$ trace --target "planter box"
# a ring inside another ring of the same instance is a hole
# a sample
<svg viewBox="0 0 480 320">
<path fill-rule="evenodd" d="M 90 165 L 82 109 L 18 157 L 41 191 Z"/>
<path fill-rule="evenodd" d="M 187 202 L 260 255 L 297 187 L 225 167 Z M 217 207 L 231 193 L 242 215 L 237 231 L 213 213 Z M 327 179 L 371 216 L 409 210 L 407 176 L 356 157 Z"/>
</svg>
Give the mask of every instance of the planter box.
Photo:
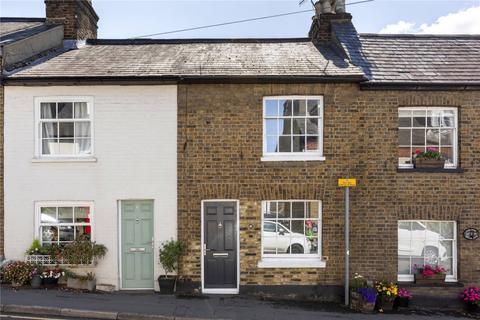
<svg viewBox="0 0 480 320">
<path fill-rule="evenodd" d="M 427 285 L 441 284 L 445 282 L 446 274 L 445 274 L 437 273 L 439 274 L 435 274 L 429 277 L 424 277 L 423 275 L 419 274 L 415 274 L 415 282 L 416 284 Z"/>
<path fill-rule="evenodd" d="M 364 301 L 361 294 L 357 292 L 351 292 L 350 308 L 357 311 L 364 313 L 370 313 L 374 311 L 375 306 L 375 302 L 371 303 Z"/>
<path fill-rule="evenodd" d="M 422 168 L 439 169 L 443 169 L 445 165 L 445 161 L 444 160 L 430 159 L 425 159 L 419 158 L 421 159 L 415 159 L 414 162 L 415 168 Z"/>
<path fill-rule="evenodd" d="M 68 278 L 67 281 L 67 287 L 70 288 L 79 290 L 83 290 L 94 291 L 96 288 L 96 280 L 84 280 L 73 278 Z"/>
</svg>

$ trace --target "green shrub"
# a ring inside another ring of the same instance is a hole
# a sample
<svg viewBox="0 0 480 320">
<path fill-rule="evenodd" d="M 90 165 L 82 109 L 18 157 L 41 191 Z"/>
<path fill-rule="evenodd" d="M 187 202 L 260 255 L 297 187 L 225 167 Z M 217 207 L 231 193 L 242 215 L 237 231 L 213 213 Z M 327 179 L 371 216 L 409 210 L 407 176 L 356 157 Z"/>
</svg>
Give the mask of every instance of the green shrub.
<svg viewBox="0 0 480 320">
<path fill-rule="evenodd" d="M 72 264 L 90 264 L 98 259 L 103 258 L 107 252 L 107 248 L 103 245 L 96 244 L 95 242 L 91 242 L 87 240 L 77 240 L 73 242 L 68 244 L 63 247 L 60 254 L 63 259 L 65 263 Z"/>
<path fill-rule="evenodd" d="M 167 275 L 172 272 L 177 270 L 180 258 L 184 251 L 184 245 L 179 241 L 172 240 L 162 243 L 159 253 L 159 259 L 161 264 Z"/>
</svg>

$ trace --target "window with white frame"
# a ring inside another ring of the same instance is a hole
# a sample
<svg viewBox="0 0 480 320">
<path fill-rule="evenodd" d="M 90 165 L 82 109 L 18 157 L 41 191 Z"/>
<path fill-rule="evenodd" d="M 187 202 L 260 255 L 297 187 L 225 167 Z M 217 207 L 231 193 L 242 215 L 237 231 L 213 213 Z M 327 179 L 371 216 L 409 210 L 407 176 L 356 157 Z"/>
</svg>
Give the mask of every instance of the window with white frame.
<svg viewBox="0 0 480 320">
<path fill-rule="evenodd" d="M 87 240 L 92 240 L 92 227 L 93 209 L 91 203 L 61 203 L 54 202 L 50 203 L 40 203 L 36 205 L 38 226 L 37 227 L 38 237 L 43 245 L 48 245 L 55 244 L 59 245 L 68 243 L 78 239 Z"/>
<path fill-rule="evenodd" d="M 274 258 L 321 257 L 321 201 L 309 201 L 293 200 L 291 201 L 262 201 L 262 256 L 266 258 L 270 257 Z"/>
<path fill-rule="evenodd" d="M 75 100 L 68 99 L 62 100 L 54 100 L 42 99 L 37 102 L 36 109 L 37 128 L 36 132 L 37 142 L 37 153 L 39 157 L 87 157 L 93 154 L 92 103 L 83 99 Z"/>
<path fill-rule="evenodd" d="M 400 108 L 398 112 L 399 130 L 399 140 L 398 153 L 399 167 L 404 168 L 413 168 L 413 156 L 418 152 L 423 152 L 429 149 L 437 150 L 442 154 L 445 159 L 445 168 L 455 168 L 458 162 L 457 137 L 458 132 L 457 123 L 457 108 L 444 108 L 432 107 L 424 108 L 416 107 L 414 108 Z"/>
<path fill-rule="evenodd" d="M 299 156 L 307 158 L 310 156 L 322 156 L 323 150 L 323 97 L 319 96 L 288 96 L 286 97 L 264 97 L 263 102 L 264 134 L 263 151 L 264 157 Z"/>
<path fill-rule="evenodd" d="M 444 267 L 447 273 L 447 280 L 456 281 L 456 275 L 457 262 L 456 253 L 456 223 L 452 221 L 411 220 L 410 220 L 398 221 L 398 275 L 399 281 L 413 281 L 417 268 L 421 268 L 425 265 Z"/>
</svg>

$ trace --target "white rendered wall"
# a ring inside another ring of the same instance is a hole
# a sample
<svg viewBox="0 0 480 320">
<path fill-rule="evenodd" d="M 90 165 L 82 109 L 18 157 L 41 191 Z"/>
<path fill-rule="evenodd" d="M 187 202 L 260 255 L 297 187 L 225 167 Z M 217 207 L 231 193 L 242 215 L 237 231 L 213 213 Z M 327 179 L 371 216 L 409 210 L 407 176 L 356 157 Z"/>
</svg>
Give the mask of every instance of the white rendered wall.
<svg viewBox="0 0 480 320">
<path fill-rule="evenodd" d="M 35 201 L 92 201 L 94 205 L 94 222 L 93 235 L 96 242 L 107 246 L 109 252 L 96 268 L 97 283 L 119 285 L 119 264 L 118 201 L 129 199 L 153 199 L 155 209 L 155 259 L 155 280 L 162 271 L 158 261 L 158 248 L 162 241 L 177 237 L 177 86 L 52 86 L 30 87 L 5 86 L 5 255 L 7 259 L 24 259 L 24 254 L 35 236 Z M 95 162 L 35 162 L 34 105 L 34 98 L 50 96 L 87 96 L 93 98 Z"/>
</svg>

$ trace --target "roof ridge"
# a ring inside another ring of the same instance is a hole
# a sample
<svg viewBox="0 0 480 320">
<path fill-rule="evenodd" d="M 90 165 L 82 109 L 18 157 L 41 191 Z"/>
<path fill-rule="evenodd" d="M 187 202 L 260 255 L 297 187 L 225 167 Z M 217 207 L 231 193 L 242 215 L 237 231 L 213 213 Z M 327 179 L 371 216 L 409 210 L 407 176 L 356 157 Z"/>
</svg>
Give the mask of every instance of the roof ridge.
<svg viewBox="0 0 480 320">
<path fill-rule="evenodd" d="M 361 36 L 364 37 L 368 37 L 391 38 L 450 38 L 448 39 L 456 38 L 460 39 L 464 38 L 469 39 L 476 39 L 476 38 L 480 39 L 480 34 L 391 34 L 371 33 L 357 33 Z"/>
<path fill-rule="evenodd" d="M 287 43 L 312 41 L 307 37 L 302 38 L 189 38 L 157 39 L 91 39 L 87 40 L 87 44 L 94 45 L 134 45 L 157 44 L 182 44 L 205 43 L 276 43 L 283 42 Z"/>
</svg>

